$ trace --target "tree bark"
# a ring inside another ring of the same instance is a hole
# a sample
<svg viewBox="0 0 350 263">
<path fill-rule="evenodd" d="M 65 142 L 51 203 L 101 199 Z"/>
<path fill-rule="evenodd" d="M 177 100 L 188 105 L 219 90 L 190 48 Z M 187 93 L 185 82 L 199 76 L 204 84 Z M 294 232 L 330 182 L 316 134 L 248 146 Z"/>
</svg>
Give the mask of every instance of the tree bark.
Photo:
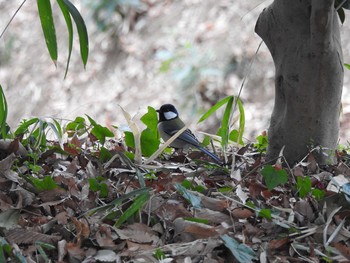
<svg viewBox="0 0 350 263">
<path fill-rule="evenodd" d="M 269 138 L 269 144 L 267 154 L 268 159 L 276 158 L 284 145 L 284 155 L 287 161 L 291 164 L 299 161 L 308 154 L 310 146 L 319 146 L 326 150 L 328 156 L 321 153 L 316 156 L 320 164 L 333 163 L 335 160 L 334 151 L 337 147 L 339 132 L 339 119 L 344 71 L 338 17 L 334 5 L 334 0 L 275 0 L 271 5 L 263 10 L 258 19 L 255 30 L 258 35 L 263 39 L 272 55 L 275 66 L 275 103 L 272 115 L 268 134 Z"/>
</svg>

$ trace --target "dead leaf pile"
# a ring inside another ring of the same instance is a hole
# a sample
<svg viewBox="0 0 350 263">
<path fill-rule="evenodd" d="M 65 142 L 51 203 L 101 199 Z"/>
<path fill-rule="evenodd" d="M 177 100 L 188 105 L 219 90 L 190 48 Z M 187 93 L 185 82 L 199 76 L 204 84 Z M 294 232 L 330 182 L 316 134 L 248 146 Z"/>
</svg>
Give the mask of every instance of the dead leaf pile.
<svg viewBox="0 0 350 263">
<path fill-rule="evenodd" d="M 89 145 L 75 139 L 64 145 L 64 151 L 53 148 L 41 154 L 33 167 L 28 165 L 32 161 L 19 141 L 16 151 L 10 149 L 11 142 L 1 149 L 0 174 L 0 227 L 1 231 L 0 260 L 27 262 L 203 262 L 322 262 L 326 260 L 340 262 L 350 262 L 349 202 L 346 194 L 342 193 L 340 178 L 344 181 L 349 181 L 349 156 L 345 153 L 339 156 L 339 165 L 320 168 L 315 162 L 302 163 L 292 168 L 286 168 L 289 178 L 287 183 L 269 191 L 260 172 L 263 165 L 263 156 L 250 146 L 235 150 L 235 156 L 229 156 L 230 165 L 222 167 L 207 162 L 206 157 L 197 152 L 185 156 L 181 154 L 160 157 L 150 164 L 135 165 L 126 155 L 122 144 L 114 141 L 108 141 L 108 150 L 112 157 L 103 160 L 98 145 L 93 142 Z M 325 192 L 325 197 L 317 201 L 311 193 L 301 198 L 296 187 L 297 177 L 312 177 L 312 186 Z"/>
</svg>

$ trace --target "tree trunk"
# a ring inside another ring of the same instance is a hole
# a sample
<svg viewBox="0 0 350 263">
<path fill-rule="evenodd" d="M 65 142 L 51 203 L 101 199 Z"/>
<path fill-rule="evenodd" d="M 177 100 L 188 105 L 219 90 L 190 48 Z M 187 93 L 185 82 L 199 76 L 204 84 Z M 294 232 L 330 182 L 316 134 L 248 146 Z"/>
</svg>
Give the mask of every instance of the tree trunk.
<svg viewBox="0 0 350 263">
<path fill-rule="evenodd" d="M 334 151 L 337 147 L 339 131 L 339 119 L 344 70 L 337 12 L 334 8 L 334 0 L 275 0 L 270 6 L 263 10 L 258 19 L 255 30 L 266 44 L 272 55 L 275 66 L 275 103 L 269 129 L 269 143 L 267 158 L 271 159 L 277 156 L 284 145 L 284 156 L 291 165 L 300 160 L 308 154 L 310 146 L 319 146 L 327 150 L 328 156 L 323 153 L 317 155 L 318 162 L 322 164 L 335 162 Z"/>
</svg>

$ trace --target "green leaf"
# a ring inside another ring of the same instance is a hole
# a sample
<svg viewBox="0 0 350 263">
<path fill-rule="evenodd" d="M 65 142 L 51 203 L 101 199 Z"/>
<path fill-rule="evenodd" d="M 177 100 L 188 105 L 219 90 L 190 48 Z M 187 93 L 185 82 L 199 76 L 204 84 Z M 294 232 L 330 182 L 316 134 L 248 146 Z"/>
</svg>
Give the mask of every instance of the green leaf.
<svg viewBox="0 0 350 263">
<path fill-rule="evenodd" d="M 2 86 L 0 84 L 0 133 L 2 138 L 5 139 L 8 132 L 8 126 L 6 122 L 7 120 L 8 111 L 8 107 L 6 99 Z"/>
<path fill-rule="evenodd" d="M 142 131 L 140 137 L 142 154 L 147 157 L 150 157 L 158 148 L 160 144 L 160 139 L 158 133 L 157 126 L 158 124 L 157 113 L 155 109 L 151 107 L 148 107 L 148 112 L 141 117 L 141 121 L 145 124 L 147 128 Z M 132 141 L 129 142 L 134 145 L 134 136 L 132 136 Z M 129 134 L 129 139 L 131 139 Z"/>
<path fill-rule="evenodd" d="M 230 250 L 233 255 L 240 263 L 244 263 L 253 262 L 254 259 L 256 259 L 256 255 L 254 251 L 249 247 L 247 245 L 238 243 L 235 239 L 232 238 L 225 234 L 220 237 L 224 241 L 224 245 Z"/>
<path fill-rule="evenodd" d="M 108 127 L 101 126 L 101 125 L 96 123 L 92 118 L 87 115 L 86 115 L 88 118 L 93 127 L 91 131 L 92 134 L 103 144 L 104 144 L 106 137 L 114 137 L 114 133 L 107 128 Z"/>
<path fill-rule="evenodd" d="M 35 244 L 36 246 L 40 246 L 46 249 L 52 250 L 57 248 L 53 245 L 48 243 L 47 243 L 39 241 L 36 241 Z"/>
<path fill-rule="evenodd" d="M 323 190 L 317 189 L 312 189 L 312 197 L 313 195 L 315 199 L 318 200 L 318 201 L 323 199 L 325 195 L 325 192 Z"/>
<path fill-rule="evenodd" d="M 299 176 L 298 176 L 296 185 L 298 190 L 299 197 L 302 198 L 306 197 L 311 191 L 312 183 L 311 184 L 311 179 L 308 177 L 301 178 L 303 177 Z"/>
<path fill-rule="evenodd" d="M 220 188 L 217 190 L 221 193 L 228 193 L 232 192 L 234 188 L 231 186 L 225 186 Z"/>
<path fill-rule="evenodd" d="M 265 152 L 268 146 L 268 137 L 265 135 L 258 135 L 260 136 L 256 137 L 257 143 L 254 144 L 254 147 L 258 149 L 261 152 Z"/>
<path fill-rule="evenodd" d="M 160 139 L 158 138 L 158 134 L 156 131 L 149 129 L 151 128 L 145 128 L 141 133 L 141 138 L 140 136 L 142 154 L 147 157 L 149 157 L 157 150 L 158 150 L 160 143 Z"/>
<path fill-rule="evenodd" d="M 270 220 L 272 219 L 271 212 L 271 210 L 269 209 L 261 209 L 258 214 L 259 216 L 267 219 Z"/>
<path fill-rule="evenodd" d="M 66 125 L 65 129 L 68 133 L 69 137 L 73 136 L 77 131 L 79 136 L 86 132 L 86 126 L 85 119 L 82 117 L 76 117 L 74 121 L 70 122 Z"/>
<path fill-rule="evenodd" d="M 100 191 L 99 196 L 100 198 L 104 198 L 108 197 L 108 193 L 109 193 L 107 184 L 105 183 L 100 183 Z"/>
<path fill-rule="evenodd" d="M 91 191 L 96 192 L 100 190 L 98 189 L 100 189 L 98 180 L 95 178 L 90 178 L 88 179 L 89 185 L 89 187 Z"/>
<path fill-rule="evenodd" d="M 161 249 L 157 248 L 154 253 L 153 256 L 158 260 L 162 260 L 166 258 L 166 255 L 165 254 Z"/>
<path fill-rule="evenodd" d="M 275 169 L 272 165 L 266 165 L 261 171 L 261 173 L 263 176 L 267 187 L 269 191 L 270 191 L 276 187 L 276 186 L 287 183 L 288 181 L 288 176 L 286 171 L 284 170 Z"/>
<path fill-rule="evenodd" d="M 98 124 L 91 130 L 91 132 L 103 145 L 105 142 L 106 137 L 114 137 L 114 135 L 112 131 L 111 131 L 106 127 L 104 127 Z"/>
<path fill-rule="evenodd" d="M 200 218 L 184 217 L 183 219 L 187 221 L 199 223 L 205 224 L 209 224 L 209 220 L 207 219 Z"/>
<path fill-rule="evenodd" d="M 45 176 L 43 179 L 33 178 L 34 177 L 30 178 L 30 179 L 32 183 L 38 191 L 43 191 L 55 189 L 55 188 L 59 186 L 56 183 L 53 179 L 53 178 L 49 176 Z"/>
<path fill-rule="evenodd" d="M 232 142 L 236 142 L 242 145 L 244 145 L 244 143 L 242 139 L 242 133 L 241 133 L 237 130 L 235 129 L 231 131 L 229 135 L 229 140 L 234 141 Z"/>
<path fill-rule="evenodd" d="M 55 28 L 52 13 L 51 5 L 50 0 L 37 0 L 37 3 L 39 15 L 43 32 L 46 43 L 50 56 L 56 66 L 57 58 L 57 42 Z"/>
<path fill-rule="evenodd" d="M 220 134 L 221 138 L 221 144 L 224 148 L 225 147 L 228 145 L 229 133 L 229 129 L 230 119 L 233 103 L 233 96 L 230 96 L 225 109 L 221 124 L 221 126 L 218 133 Z"/>
<path fill-rule="evenodd" d="M 55 128 L 55 133 L 57 133 L 57 136 L 60 138 L 62 138 L 63 134 L 61 125 L 60 124 L 57 120 L 53 119 L 52 119 L 55 125 L 56 129 Z"/>
<path fill-rule="evenodd" d="M 205 120 L 214 113 L 221 107 L 227 103 L 234 98 L 231 96 L 229 96 L 225 98 L 218 102 L 212 107 L 201 117 L 197 123 L 197 124 Z"/>
<path fill-rule="evenodd" d="M 148 128 L 153 131 L 157 131 L 158 122 L 157 113 L 155 109 L 149 106 L 148 107 L 148 112 L 141 117 L 141 120 L 147 127 Z"/>
<path fill-rule="evenodd" d="M 344 65 L 349 71 L 350 69 L 350 64 L 344 63 Z"/>
<path fill-rule="evenodd" d="M 112 156 L 111 152 L 104 147 L 101 147 L 100 151 L 99 160 L 103 162 L 105 162 L 111 159 L 112 157 Z"/>
<path fill-rule="evenodd" d="M 81 57 L 85 68 L 88 58 L 89 48 L 89 44 L 87 31 L 84 20 L 83 19 L 81 15 L 74 5 L 68 0 L 63 0 L 66 6 L 74 20 L 75 21 L 79 37 L 80 47 L 80 51 Z"/>
<path fill-rule="evenodd" d="M 68 32 L 68 56 L 67 63 L 66 67 L 65 74 L 64 78 L 66 78 L 68 71 L 70 61 L 73 45 L 73 27 L 71 17 L 68 9 L 66 5 L 63 1 L 64 0 L 57 0 L 57 2 L 60 8 L 65 20 L 67 26 Z"/>
<path fill-rule="evenodd" d="M 135 147 L 135 142 L 133 133 L 129 131 L 125 131 L 124 134 L 125 137 L 124 137 L 126 145 L 129 147 L 134 149 Z"/>
<path fill-rule="evenodd" d="M 238 107 L 240 116 L 239 119 L 238 137 L 236 141 L 234 141 L 242 145 L 244 144 L 243 142 L 243 138 L 245 127 L 245 113 L 242 101 L 238 98 L 236 97 Z"/>
<path fill-rule="evenodd" d="M 118 220 L 114 225 L 114 227 L 119 227 L 128 219 L 141 209 L 144 204 L 148 201 L 150 196 L 148 191 L 136 197 L 134 201 L 130 207 L 124 212 L 123 213 Z"/>
<path fill-rule="evenodd" d="M 21 122 L 23 123 L 17 128 L 15 132 L 14 131 L 15 136 L 18 136 L 29 132 L 28 128 L 32 125 L 39 122 L 39 119 L 37 118 L 33 118 L 29 120 L 25 120 Z"/>
</svg>

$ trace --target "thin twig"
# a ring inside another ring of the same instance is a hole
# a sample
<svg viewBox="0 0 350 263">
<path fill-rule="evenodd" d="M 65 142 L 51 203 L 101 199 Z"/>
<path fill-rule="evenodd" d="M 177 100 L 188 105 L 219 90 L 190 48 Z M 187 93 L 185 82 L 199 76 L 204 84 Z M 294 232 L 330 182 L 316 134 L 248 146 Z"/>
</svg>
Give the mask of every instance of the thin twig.
<svg viewBox="0 0 350 263">
<path fill-rule="evenodd" d="M 7 24 L 4 29 L 1 33 L 0 36 L 0 40 L 4 34 L 14 18 L 22 7 L 26 1 L 27 0 L 23 0 L 23 1 L 20 6 L 19 6 L 15 12 L 12 16 L 8 23 Z"/>
</svg>

